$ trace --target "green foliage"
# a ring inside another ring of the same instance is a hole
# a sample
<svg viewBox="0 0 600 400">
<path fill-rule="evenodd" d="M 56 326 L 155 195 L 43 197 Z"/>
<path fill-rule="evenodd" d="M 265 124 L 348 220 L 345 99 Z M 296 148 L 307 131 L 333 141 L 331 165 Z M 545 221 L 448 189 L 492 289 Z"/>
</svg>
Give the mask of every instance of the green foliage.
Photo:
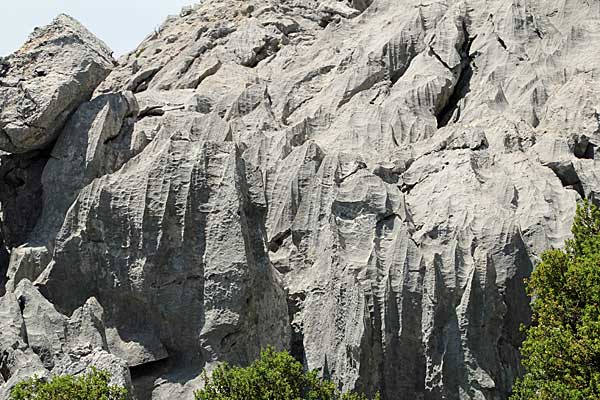
<svg viewBox="0 0 600 400">
<path fill-rule="evenodd" d="M 522 347 L 523 364 L 526 368 L 526 374 L 516 385 L 511 400 L 537 399 L 542 400 L 571 400 L 600 399 L 600 210 L 592 204 L 586 201 L 578 207 L 572 230 L 573 239 L 566 242 L 565 250 L 548 250 L 542 256 L 542 261 L 537 267 L 528 283 L 528 289 L 532 298 L 533 324 L 527 331 L 527 337 Z"/>
<path fill-rule="evenodd" d="M 354 393 L 341 394 L 336 388 L 333 382 L 320 379 L 315 371 L 305 373 L 302 364 L 298 362 L 287 352 L 275 352 L 271 347 L 261 352 L 260 358 L 247 368 L 233 367 L 223 364 L 215 369 L 211 378 L 204 372 L 205 387 L 195 393 L 195 400 L 354 400 L 367 400 L 367 396 Z"/>
<path fill-rule="evenodd" d="M 109 385 L 110 375 L 106 372 L 93 369 L 91 373 L 76 377 L 69 375 L 53 377 L 48 383 L 36 377 L 28 379 L 17 384 L 11 392 L 10 400 L 126 400 L 127 396 L 127 390 L 117 386 Z"/>
</svg>

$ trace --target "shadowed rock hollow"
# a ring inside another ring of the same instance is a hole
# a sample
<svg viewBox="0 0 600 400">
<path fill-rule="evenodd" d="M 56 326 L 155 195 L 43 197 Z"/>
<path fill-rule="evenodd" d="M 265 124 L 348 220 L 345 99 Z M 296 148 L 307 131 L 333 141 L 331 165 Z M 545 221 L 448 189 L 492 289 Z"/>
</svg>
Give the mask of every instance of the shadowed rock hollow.
<svg viewBox="0 0 600 400">
<path fill-rule="evenodd" d="M 70 17 L 61 16 L 47 27 L 36 30 L 22 49 L 0 62 L 0 150 L 0 198 L 2 221 L 0 264 L 0 400 L 23 376 L 80 372 L 93 365 L 112 371 L 115 382 L 130 387 L 139 400 L 189 398 L 200 384 L 199 373 L 221 361 L 247 364 L 267 345 L 289 350 L 310 369 L 318 369 L 346 390 L 380 391 L 384 399 L 506 399 L 521 369 L 519 361 L 520 324 L 529 322 L 529 301 L 522 286 L 544 248 L 560 246 L 567 237 L 578 198 L 600 199 L 600 171 L 596 149 L 600 142 L 600 3 L 581 0 L 550 1 L 274 0 L 264 1 L 207 0 L 170 18 L 131 53 L 114 63 L 107 48 Z"/>
</svg>

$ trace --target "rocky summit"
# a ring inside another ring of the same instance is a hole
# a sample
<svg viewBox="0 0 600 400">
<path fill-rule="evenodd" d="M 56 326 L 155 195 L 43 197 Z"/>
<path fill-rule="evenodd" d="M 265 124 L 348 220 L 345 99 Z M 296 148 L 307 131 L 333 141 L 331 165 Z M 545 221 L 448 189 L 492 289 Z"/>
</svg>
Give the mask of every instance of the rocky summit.
<svg viewBox="0 0 600 400">
<path fill-rule="evenodd" d="M 24 377 L 80 373 L 93 366 L 110 371 L 114 382 L 126 386 L 137 400 L 192 399 L 203 369 L 211 370 L 221 361 L 247 366 L 265 346 L 289 350 L 296 358 L 346 389 L 381 394 L 384 400 L 505 400 L 522 369 L 518 350 L 523 337 L 519 327 L 531 319 L 524 283 L 544 249 L 560 246 L 568 238 L 577 200 L 600 198 L 600 1 L 576 0 L 206 0 L 171 17 L 132 52 L 115 62 L 108 47 L 73 19 L 64 15 L 34 32 L 21 49 L 0 61 L 0 296 L 0 399 L 7 399 L 11 388 Z"/>
</svg>

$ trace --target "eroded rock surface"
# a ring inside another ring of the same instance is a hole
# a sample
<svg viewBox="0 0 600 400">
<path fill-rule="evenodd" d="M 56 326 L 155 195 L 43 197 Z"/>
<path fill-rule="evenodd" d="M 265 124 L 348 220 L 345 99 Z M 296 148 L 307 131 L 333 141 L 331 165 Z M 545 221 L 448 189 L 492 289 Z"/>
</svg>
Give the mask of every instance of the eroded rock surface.
<svg viewBox="0 0 600 400">
<path fill-rule="evenodd" d="M 88 100 L 95 89 L 108 75 L 113 66 L 112 51 L 77 21 L 66 15 L 60 15 L 49 25 L 35 30 L 24 45 L 16 52 L 0 61 L 0 150 L 16 153 L 22 153 L 47 147 L 57 136 L 70 115 L 79 105 Z"/>
<path fill-rule="evenodd" d="M 10 328 L 0 331 L 0 399 L 16 381 L 37 371 L 46 374 L 83 371 L 92 364 L 106 366 L 141 399 L 191 398 L 201 370 L 222 361 L 246 365 L 266 344 L 288 349 L 310 369 L 316 369 L 346 390 L 381 392 L 384 399 L 506 399 L 522 368 L 519 361 L 520 325 L 529 322 L 530 312 L 523 283 L 546 248 L 561 246 L 567 237 L 578 199 L 600 200 L 600 173 L 597 148 L 600 144 L 600 7 L 583 0 L 555 1 L 272 0 L 266 1 L 207 0 L 170 18 L 92 89 L 94 98 L 80 105 L 48 139 L 22 147 L 26 154 L 2 156 L 0 182 L 4 240 L 10 252 L 5 296 L 0 299 L 0 320 Z M 21 132 L 22 144 L 38 141 L 37 132 Z"/>
</svg>

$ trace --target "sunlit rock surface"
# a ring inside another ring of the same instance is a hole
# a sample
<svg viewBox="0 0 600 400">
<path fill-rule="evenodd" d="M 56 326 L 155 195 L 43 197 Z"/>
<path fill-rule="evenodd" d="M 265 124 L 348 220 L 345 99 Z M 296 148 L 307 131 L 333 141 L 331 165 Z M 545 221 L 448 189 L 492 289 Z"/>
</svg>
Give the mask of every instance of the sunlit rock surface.
<svg viewBox="0 0 600 400">
<path fill-rule="evenodd" d="M 552 1 L 271 0 L 267 1 L 207 0 L 170 18 L 131 53 L 121 58 L 110 74 L 92 82 L 93 99 L 77 100 L 57 129 L 19 130 L 0 145 L 7 152 L 0 160 L 3 246 L 9 254 L 0 264 L 4 295 L 0 302 L 0 379 L 2 399 L 19 379 L 34 374 L 76 373 L 97 364 L 111 370 L 120 385 L 132 385 L 138 399 L 192 398 L 201 370 L 222 361 L 246 365 L 267 345 L 289 350 L 310 369 L 316 369 L 346 390 L 381 392 L 384 399 L 506 399 L 521 368 L 519 360 L 520 325 L 528 322 L 530 313 L 523 283 L 545 248 L 560 246 L 567 239 L 577 200 L 586 197 L 600 201 L 600 167 L 596 148 L 600 143 L 600 5 L 582 0 Z M 100 65 L 109 68 L 104 46 L 93 45 Z M 3 110 L 20 109 L 19 101 L 3 96 Z M 70 74 L 76 75 L 82 59 L 77 56 Z M 58 57 L 44 53 L 41 65 Z"/>
</svg>

